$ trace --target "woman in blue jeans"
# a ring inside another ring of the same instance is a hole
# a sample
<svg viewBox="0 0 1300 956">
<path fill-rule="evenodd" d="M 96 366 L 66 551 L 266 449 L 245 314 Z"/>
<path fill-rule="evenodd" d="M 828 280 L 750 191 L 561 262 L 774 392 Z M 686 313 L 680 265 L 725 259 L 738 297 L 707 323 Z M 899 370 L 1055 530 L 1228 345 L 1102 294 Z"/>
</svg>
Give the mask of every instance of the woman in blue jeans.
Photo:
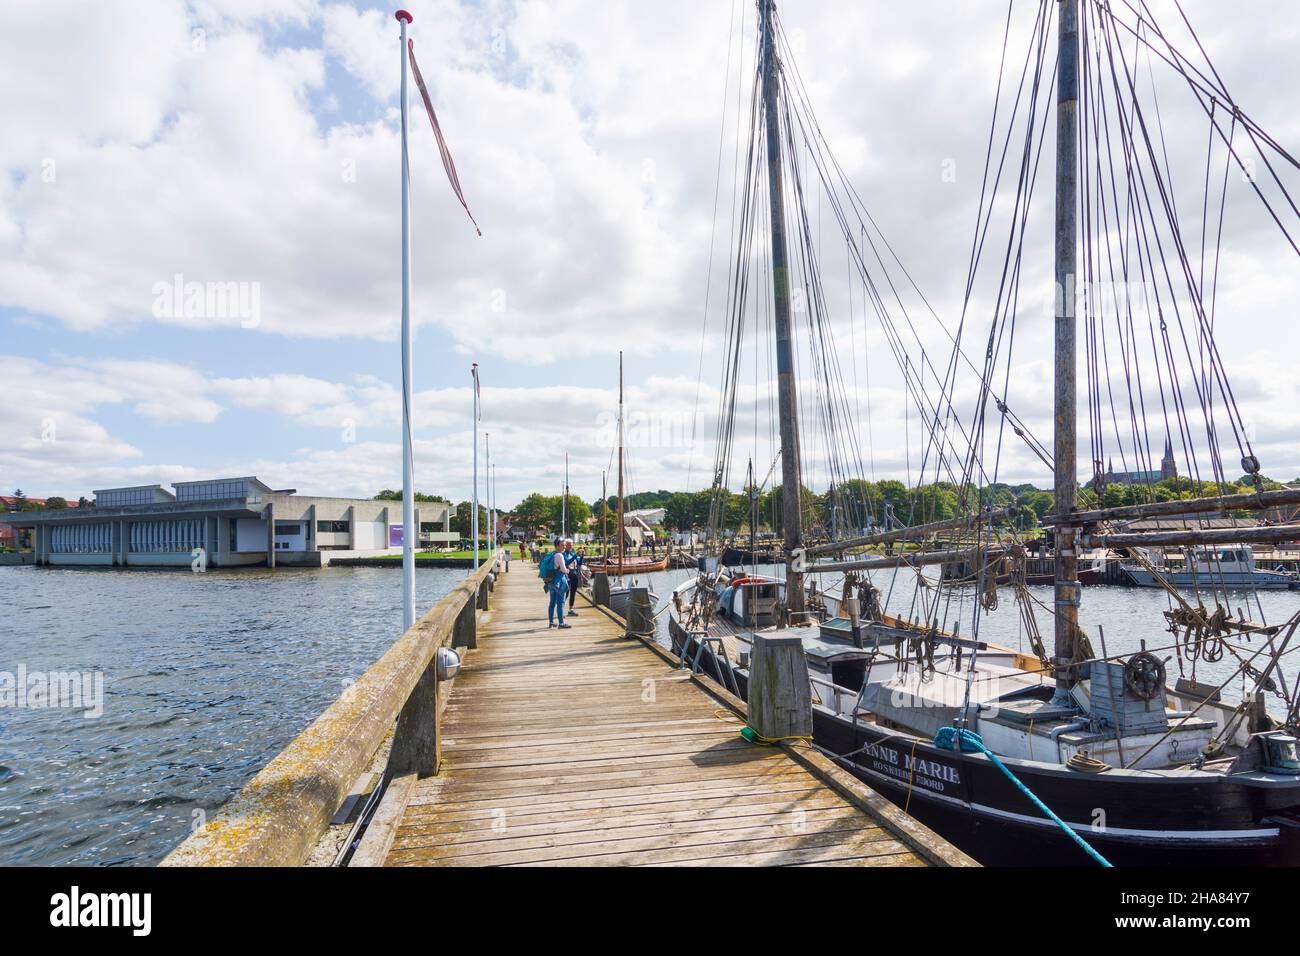
<svg viewBox="0 0 1300 956">
<path fill-rule="evenodd" d="M 565 604 L 568 594 L 569 586 L 567 568 L 561 543 L 557 539 L 556 550 L 551 554 L 546 556 L 542 561 L 551 563 L 549 570 L 551 574 L 547 587 L 550 599 L 548 607 L 548 627 L 571 628 L 564 621 Z M 555 619 L 557 613 L 559 622 L 557 626 Z"/>
</svg>

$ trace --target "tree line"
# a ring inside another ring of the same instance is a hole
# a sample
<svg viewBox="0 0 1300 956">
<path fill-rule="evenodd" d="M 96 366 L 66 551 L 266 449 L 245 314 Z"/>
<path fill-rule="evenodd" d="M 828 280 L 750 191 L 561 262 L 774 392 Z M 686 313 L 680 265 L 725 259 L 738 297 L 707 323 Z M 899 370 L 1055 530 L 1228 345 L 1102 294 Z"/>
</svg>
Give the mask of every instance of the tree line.
<svg viewBox="0 0 1300 956">
<path fill-rule="evenodd" d="M 945 520 L 991 507 L 996 510 L 1015 504 L 1020 511 L 1013 524 L 1029 531 L 1054 511 L 1054 493 L 1029 483 L 960 486 L 943 481 L 910 486 L 892 478 L 875 481 L 853 478 L 819 494 L 806 487 L 801 488 L 801 512 L 805 529 L 827 534 L 890 524 L 907 526 Z M 705 489 L 693 492 L 660 490 L 635 493 L 626 497 L 626 511 L 663 508 L 665 529 L 685 532 L 706 527 L 716 498 L 725 529 L 748 531 L 752 522 L 760 532 L 779 533 L 783 530 L 783 491 L 779 484 L 771 489 L 743 488 L 737 491 Z M 1148 485 L 1110 484 L 1099 491 L 1090 485 L 1078 489 L 1079 508 L 1114 507 L 1254 491 L 1254 484 L 1245 476 L 1224 485 L 1178 477 Z M 511 512 L 514 523 L 533 530 L 544 525 L 558 530 L 560 497 L 533 493 Z M 599 521 L 603 511 L 615 515 L 618 501 L 614 496 L 587 505 L 575 496 L 569 496 L 569 527 L 571 531 L 593 514 Z M 1281 483 L 1264 478 L 1264 491 L 1283 487 Z"/>
<path fill-rule="evenodd" d="M 954 518 L 990 507 L 998 511 L 1015 503 L 1020 512 L 1012 524 L 1024 530 L 1032 530 L 1054 511 L 1054 493 L 1029 483 L 959 486 L 945 481 L 909 486 L 895 479 L 850 479 L 820 494 L 801 487 L 801 512 L 805 529 L 812 533 L 843 533 L 887 524 L 909 526 Z M 748 532 L 753 524 L 760 533 L 780 534 L 783 530 L 783 490 L 778 484 L 771 489 L 743 488 L 737 491 L 705 489 L 693 492 L 658 490 L 626 495 L 625 510 L 665 509 L 664 529 L 685 532 L 707 527 L 716 497 L 724 529 Z M 1223 486 L 1182 477 L 1163 480 L 1152 485 L 1112 483 L 1099 490 L 1090 484 L 1078 489 L 1079 508 L 1107 508 L 1253 491 L 1255 487 L 1246 475 Z M 603 515 L 612 534 L 617 514 L 617 496 L 588 502 L 576 495 L 562 496 L 533 492 L 508 512 L 513 525 L 535 533 L 544 528 L 558 533 L 566 510 L 569 533 L 585 528 L 589 519 L 595 517 L 597 533 Z M 465 500 L 454 507 L 451 530 L 468 538 L 472 533 L 470 522 L 472 504 Z M 416 493 L 416 501 L 451 502 L 440 495 Z M 384 490 L 376 499 L 401 501 L 402 491 Z M 1284 485 L 1264 477 L 1263 490 L 1276 490 Z M 487 527 L 487 508 L 480 502 L 480 530 Z"/>
<path fill-rule="evenodd" d="M 58 510 L 70 507 L 66 498 L 59 496 L 51 496 L 47 498 L 43 502 L 31 500 L 21 489 L 16 489 L 10 497 L 14 499 L 9 508 L 14 512 L 27 512 L 47 510 Z M 83 496 L 78 499 L 77 507 L 94 507 L 94 502 Z"/>
</svg>

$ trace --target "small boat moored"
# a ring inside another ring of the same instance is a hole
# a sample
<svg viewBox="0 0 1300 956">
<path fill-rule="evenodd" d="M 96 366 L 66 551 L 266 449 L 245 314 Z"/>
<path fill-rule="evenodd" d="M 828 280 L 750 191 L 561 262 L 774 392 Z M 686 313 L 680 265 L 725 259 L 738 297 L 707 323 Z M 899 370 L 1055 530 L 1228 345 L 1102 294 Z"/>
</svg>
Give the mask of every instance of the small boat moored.
<svg viewBox="0 0 1300 956">
<path fill-rule="evenodd" d="M 1156 555 L 1149 568 L 1139 564 L 1125 563 L 1120 566 L 1134 585 L 1142 587 L 1163 587 L 1170 585 L 1179 589 L 1217 588 L 1221 590 L 1288 589 L 1300 585 L 1296 575 L 1286 572 L 1257 569 L 1254 550 L 1245 544 L 1219 548 L 1193 548 L 1188 550 L 1184 565 L 1180 568 L 1163 567 L 1163 555 Z"/>
</svg>

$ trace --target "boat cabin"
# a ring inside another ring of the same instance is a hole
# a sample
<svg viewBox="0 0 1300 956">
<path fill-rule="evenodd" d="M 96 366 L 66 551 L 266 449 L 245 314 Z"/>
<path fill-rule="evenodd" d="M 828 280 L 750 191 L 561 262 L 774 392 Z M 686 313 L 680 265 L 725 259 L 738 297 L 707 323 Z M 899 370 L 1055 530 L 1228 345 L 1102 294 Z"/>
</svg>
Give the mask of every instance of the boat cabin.
<svg viewBox="0 0 1300 956">
<path fill-rule="evenodd" d="M 803 640 L 816 703 L 845 718 L 871 718 L 886 726 L 933 738 L 941 728 L 964 724 L 977 732 L 998 754 L 1019 759 L 1064 764 L 1079 753 L 1119 766 L 1141 754 L 1135 766 L 1146 770 L 1177 764 L 1200 752 L 1219 728 L 1212 715 L 1172 709 L 1163 692 L 1154 700 L 1139 700 L 1123 687 L 1123 677 L 1095 665 L 1092 678 L 1077 685 L 1073 701 L 1063 704 L 1054 698 L 1055 685 L 1041 674 L 1026 673 L 1018 654 L 1005 648 L 980 649 L 972 673 L 968 656 L 963 663 L 953 647 L 936 652 L 933 671 L 894 656 L 892 642 L 872 642 L 867 650 L 856 649 L 850 640 L 820 636 Z"/>
<path fill-rule="evenodd" d="M 1200 574 L 1210 576 L 1223 572 L 1254 572 L 1256 565 L 1254 550 L 1246 546 L 1231 546 L 1223 548 L 1194 548 L 1188 554 L 1188 568 Z"/>
<path fill-rule="evenodd" d="M 767 627 L 776 623 L 776 610 L 784 595 L 785 583 L 775 578 L 762 576 L 734 578 L 719 595 L 716 610 L 717 614 L 737 624 L 748 627 Z"/>
</svg>

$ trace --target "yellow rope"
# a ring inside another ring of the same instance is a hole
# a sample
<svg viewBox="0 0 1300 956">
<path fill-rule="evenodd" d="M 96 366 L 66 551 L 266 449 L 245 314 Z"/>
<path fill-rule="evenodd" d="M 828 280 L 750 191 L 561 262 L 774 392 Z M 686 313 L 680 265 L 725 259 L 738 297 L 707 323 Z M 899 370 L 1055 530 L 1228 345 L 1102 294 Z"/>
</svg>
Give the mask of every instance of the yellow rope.
<svg viewBox="0 0 1300 956">
<path fill-rule="evenodd" d="M 810 735 L 791 735 L 775 738 L 767 738 L 760 734 L 751 727 L 747 725 L 743 730 L 748 730 L 752 736 L 751 742 L 763 746 L 771 746 L 786 740 L 805 740 L 810 741 L 814 738 Z"/>
<path fill-rule="evenodd" d="M 904 810 L 905 814 L 909 812 L 915 774 L 915 753 L 916 747 L 919 742 L 919 738 L 914 738 L 909 761 L 910 765 L 909 784 Z"/>
</svg>

